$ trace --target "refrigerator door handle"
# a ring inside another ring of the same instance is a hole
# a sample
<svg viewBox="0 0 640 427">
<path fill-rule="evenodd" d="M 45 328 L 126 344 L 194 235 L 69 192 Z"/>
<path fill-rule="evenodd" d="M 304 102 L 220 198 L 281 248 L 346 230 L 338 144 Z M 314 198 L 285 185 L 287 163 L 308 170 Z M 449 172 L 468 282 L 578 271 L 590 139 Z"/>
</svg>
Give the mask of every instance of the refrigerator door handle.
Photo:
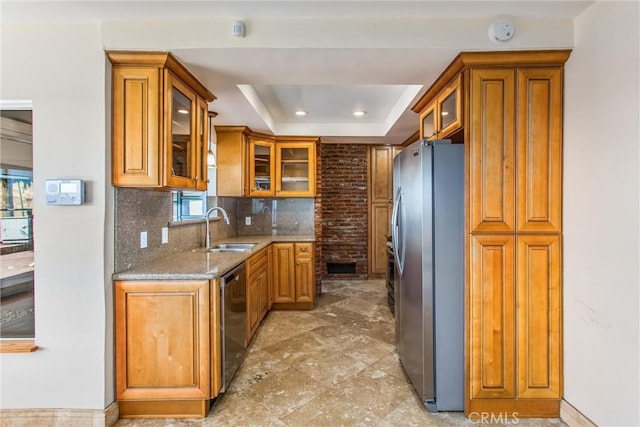
<svg viewBox="0 0 640 427">
<path fill-rule="evenodd" d="M 392 214 L 392 241 L 394 257 L 395 262 L 398 268 L 399 273 L 402 275 L 402 271 L 404 262 L 400 257 L 400 254 L 398 249 L 399 239 L 399 235 L 400 231 L 399 229 L 398 218 L 402 194 L 400 186 L 396 192 Z"/>
</svg>

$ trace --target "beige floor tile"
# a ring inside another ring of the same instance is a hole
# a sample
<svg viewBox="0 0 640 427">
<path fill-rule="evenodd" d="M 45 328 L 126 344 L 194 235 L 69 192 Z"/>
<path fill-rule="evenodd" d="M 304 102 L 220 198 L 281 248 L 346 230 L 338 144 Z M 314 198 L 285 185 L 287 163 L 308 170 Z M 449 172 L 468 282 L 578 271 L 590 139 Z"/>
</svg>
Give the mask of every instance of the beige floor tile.
<svg viewBox="0 0 640 427">
<path fill-rule="evenodd" d="M 272 311 L 257 332 L 244 362 L 227 392 L 216 400 L 208 416 L 200 420 L 167 419 L 163 420 L 119 420 L 115 427 L 196 427 L 241 426 L 338 427 L 343 426 L 420 427 L 475 426 L 481 425 L 467 419 L 459 412 L 433 414 L 428 412 L 417 396 L 402 370 L 395 348 L 395 324 L 386 302 L 386 288 L 383 280 L 366 281 L 323 281 L 323 293 L 317 300 L 313 311 Z M 561 420 L 519 419 L 517 425 L 527 427 L 565 427 Z M 505 425 L 499 423 L 482 425 Z"/>
<path fill-rule="evenodd" d="M 332 387 L 352 377 L 367 367 L 366 363 L 360 360 L 350 357 L 339 351 L 333 350 L 325 350 L 300 360 L 293 365 L 295 369 L 326 385 Z"/>
<path fill-rule="evenodd" d="M 293 368 L 289 368 L 281 372 L 272 375 L 256 384 L 246 391 L 247 395 L 264 406 L 272 414 L 279 418 L 284 417 L 310 401 L 327 389 L 328 387 L 305 374 Z"/>
</svg>

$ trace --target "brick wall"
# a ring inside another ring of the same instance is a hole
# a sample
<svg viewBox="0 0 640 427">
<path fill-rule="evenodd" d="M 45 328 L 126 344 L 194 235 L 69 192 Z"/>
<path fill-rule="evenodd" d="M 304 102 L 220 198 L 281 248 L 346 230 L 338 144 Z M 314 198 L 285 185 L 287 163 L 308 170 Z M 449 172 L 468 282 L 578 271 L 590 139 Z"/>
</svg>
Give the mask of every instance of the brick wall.
<svg viewBox="0 0 640 427">
<path fill-rule="evenodd" d="M 367 144 L 322 144 L 321 155 L 321 234 L 321 266 L 323 279 L 366 279 L 368 270 L 367 261 L 367 227 L 368 223 L 367 208 Z M 355 263 L 355 274 L 327 274 L 327 263 Z"/>
<path fill-rule="evenodd" d="M 323 263 L 322 256 L 322 177 L 322 144 L 318 143 L 316 146 L 316 193 L 314 210 L 315 212 L 315 235 L 317 243 L 315 249 L 315 287 L 316 295 L 320 295 L 322 290 L 321 285 L 323 271 L 322 267 Z"/>
</svg>

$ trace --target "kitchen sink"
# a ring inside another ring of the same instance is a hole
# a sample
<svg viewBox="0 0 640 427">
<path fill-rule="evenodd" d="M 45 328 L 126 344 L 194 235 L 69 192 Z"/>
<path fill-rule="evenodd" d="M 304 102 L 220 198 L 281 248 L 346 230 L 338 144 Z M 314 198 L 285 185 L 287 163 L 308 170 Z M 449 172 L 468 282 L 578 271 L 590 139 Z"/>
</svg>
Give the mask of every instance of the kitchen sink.
<svg viewBox="0 0 640 427">
<path fill-rule="evenodd" d="M 251 250 L 257 243 L 223 243 L 217 244 L 212 246 L 208 251 L 216 253 L 223 252 L 245 252 Z"/>
</svg>

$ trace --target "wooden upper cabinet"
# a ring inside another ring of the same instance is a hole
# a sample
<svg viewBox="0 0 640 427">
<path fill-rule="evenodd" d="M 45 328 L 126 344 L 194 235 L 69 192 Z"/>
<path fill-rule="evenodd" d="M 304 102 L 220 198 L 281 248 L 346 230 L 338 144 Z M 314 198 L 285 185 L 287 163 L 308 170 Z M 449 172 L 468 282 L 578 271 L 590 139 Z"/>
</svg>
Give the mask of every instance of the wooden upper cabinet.
<svg viewBox="0 0 640 427">
<path fill-rule="evenodd" d="M 217 195 L 222 196 L 237 197 L 249 195 L 249 135 L 252 131 L 248 128 L 243 126 L 216 126 L 215 129 L 217 136 L 217 169 L 218 173 L 217 186 Z"/>
<path fill-rule="evenodd" d="M 160 142 L 162 131 L 160 124 L 161 106 L 160 83 L 162 79 L 161 72 L 156 68 L 126 67 L 128 68 L 113 68 L 113 111 L 112 178 L 114 186 L 158 186 L 161 181 L 161 173 L 162 169 L 160 153 L 162 148 Z"/>
<path fill-rule="evenodd" d="M 462 128 L 463 122 L 462 106 L 463 101 L 462 90 L 462 80 L 461 75 L 456 75 L 449 83 L 439 94 L 420 111 L 420 132 L 421 138 L 429 140 L 440 139 L 446 138 Z"/>
<path fill-rule="evenodd" d="M 437 98 L 438 139 L 448 138 L 447 137 L 462 127 L 462 84 L 461 75 L 456 76 Z"/>
<path fill-rule="evenodd" d="M 371 146 L 370 151 L 370 160 L 371 164 L 370 175 L 370 182 L 371 190 L 370 201 L 375 204 L 380 203 L 388 204 L 393 202 L 393 175 L 392 171 L 393 165 L 393 156 L 395 152 L 392 147 L 386 146 Z"/>
<path fill-rule="evenodd" d="M 311 197 L 315 196 L 316 186 L 315 180 L 316 176 L 316 146 L 317 138 L 281 137 L 277 137 L 276 142 L 276 169 L 275 173 L 276 191 L 276 197 Z"/>
<path fill-rule="evenodd" d="M 279 197 L 314 197 L 316 189 L 316 144 L 319 138 L 311 137 L 278 137 L 254 132 L 245 126 L 217 126 L 217 167 L 219 176 L 223 177 L 218 180 L 218 196 Z"/>
<path fill-rule="evenodd" d="M 108 57 L 113 66 L 113 99 L 112 182 L 114 186 L 189 189 L 206 189 L 207 175 L 205 148 L 208 142 L 207 104 L 216 98 L 181 64 L 168 52 L 107 52 Z"/>
<path fill-rule="evenodd" d="M 469 190 L 471 215 L 470 222 L 471 232 L 513 232 L 515 228 L 515 147 L 515 69 L 472 69 L 470 80 L 470 117 L 469 144 L 470 186 Z"/>
<path fill-rule="evenodd" d="M 518 70 L 518 109 L 517 126 L 518 130 L 516 150 L 517 190 L 517 232 L 532 232 L 557 233 L 561 231 L 562 165 L 562 68 L 526 68 Z"/>
<path fill-rule="evenodd" d="M 249 136 L 249 162 L 248 169 L 249 175 L 248 179 L 249 195 L 255 197 L 273 197 L 275 194 L 275 155 L 274 142 L 266 139 L 256 138 Z"/>
<path fill-rule="evenodd" d="M 431 103 L 426 106 L 420 114 L 420 134 L 422 139 L 433 140 L 437 139 L 438 135 L 437 110 L 437 99 L 434 99 Z"/>
</svg>

